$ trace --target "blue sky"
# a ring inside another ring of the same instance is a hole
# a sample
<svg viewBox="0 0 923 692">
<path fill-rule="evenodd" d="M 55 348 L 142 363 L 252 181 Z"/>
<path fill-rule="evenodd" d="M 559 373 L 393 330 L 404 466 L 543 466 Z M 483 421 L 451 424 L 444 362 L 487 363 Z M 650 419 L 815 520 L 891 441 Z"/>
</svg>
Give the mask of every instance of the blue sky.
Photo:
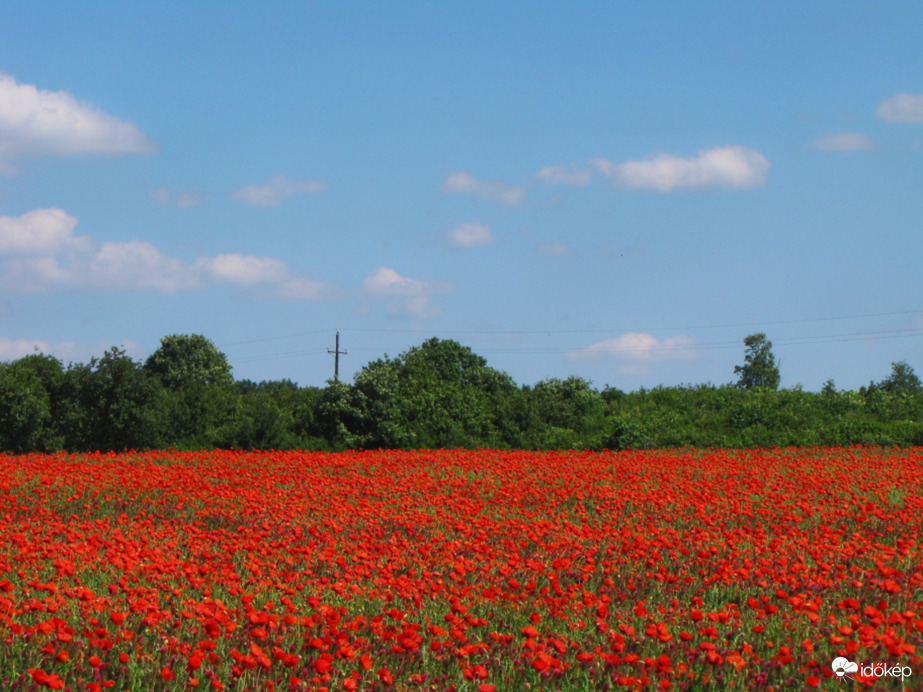
<svg viewBox="0 0 923 692">
<path fill-rule="evenodd" d="M 40 350 L 80 363 L 116 344 L 142 360 L 170 333 L 204 333 L 228 356 L 237 378 L 290 380 L 319 387 L 332 376 L 334 332 L 340 329 L 344 380 L 375 357 L 398 354 L 432 336 L 457 339 L 523 384 L 572 375 L 627 390 L 664 384 L 732 382 L 747 333 L 766 331 L 781 364 L 783 386 L 818 390 L 827 378 L 848 389 L 884 378 L 899 359 L 923 372 L 923 55 L 919 41 L 923 5 L 915 2 L 646 3 L 456 2 L 75 3 L 6 1 L 0 7 L 0 360 Z"/>
</svg>

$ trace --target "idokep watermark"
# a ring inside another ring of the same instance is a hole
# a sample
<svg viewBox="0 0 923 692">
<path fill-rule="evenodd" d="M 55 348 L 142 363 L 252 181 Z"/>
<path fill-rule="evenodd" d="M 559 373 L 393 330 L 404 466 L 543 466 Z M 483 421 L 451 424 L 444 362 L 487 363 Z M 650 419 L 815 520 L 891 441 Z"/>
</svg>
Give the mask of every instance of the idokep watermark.
<svg viewBox="0 0 923 692">
<path fill-rule="evenodd" d="M 865 678 L 875 678 L 890 677 L 904 679 L 912 674 L 910 666 L 890 666 L 884 662 L 878 662 L 870 664 L 860 664 L 850 661 L 844 657 L 838 657 L 832 661 L 832 668 L 837 677 L 853 679 L 849 673 L 858 674 Z"/>
</svg>

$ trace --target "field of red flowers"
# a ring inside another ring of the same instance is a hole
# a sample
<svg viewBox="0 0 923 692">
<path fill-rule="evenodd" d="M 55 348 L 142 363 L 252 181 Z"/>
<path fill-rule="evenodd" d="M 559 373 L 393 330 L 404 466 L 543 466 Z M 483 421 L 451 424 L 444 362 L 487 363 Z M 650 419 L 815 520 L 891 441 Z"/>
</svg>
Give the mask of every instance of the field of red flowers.
<svg viewBox="0 0 923 692">
<path fill-rule="evenodd" d="M 489 451 L 318 453 L 177 452 L 0 457 L 0 686 L 5 690 L 378 690 L 833 689 L 864 684 L 879 689 L 923 689 L 923 450 L 851 448 L 742 451 L 525 453 Z M 838 656 L 859 665 L 840 679 L 830 665 Z"/>
</svg>

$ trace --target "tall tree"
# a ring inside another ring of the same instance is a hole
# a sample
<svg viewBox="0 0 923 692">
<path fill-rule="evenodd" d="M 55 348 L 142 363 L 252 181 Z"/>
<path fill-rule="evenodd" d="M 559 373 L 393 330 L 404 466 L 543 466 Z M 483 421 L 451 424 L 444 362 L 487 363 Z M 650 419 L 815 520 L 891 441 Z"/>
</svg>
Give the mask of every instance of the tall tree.
<svg viewBox="0 0 923 692">
<path fill-rule="evenodd" d="M 65 390 L 70 403 L 65 427 L 69 448 L 77 449 L 120 450 L 126 448 L 143 449 L 161 447 L 165 403 L 164 390 L 159 381 L 146 373 L 139 363 L 127 356 L 124 350 L 112 347 L 99 358 L 92 358 L 88 365 L 71 366 L 65 374 Z M 70 407 L 79 405 L 76 420 Z"/>
<path fill-rule="evenodd" d="M 335 445 L 374 447 L 467 447 L 497 445 L 503 441 L 498 419 L 504 399 L 516 394 L 516 388 L 510 377 L 487 366 L 486 360 L 455 341 L 433 338 L 393 359 L 388 356 L 370 363 L 359 372 L 352 388 L 334 384 L 328 387 L 320 404 L 320 420 Z"/>
<path fill-rule="evenodd" d="M 167 440 L 172 445 L 185 448 L 198 448 L 212 446 L 221 442 L 216 436 L 220 428 L 238 415 L 239 396 L 232 389 L 233 381 L 231 367 L 223 353 L 219 351 L 212 341 L 201 335 L 187 335 L 171 335 L 161 339 L 161 346 L 145 361 L 144 370 L 162 383 L 168 393 L 168 409 Z"/>
<path fill-rule="evenodd" d="M 59 448 L 64 441 L 55 432 L 55 407 L 63 374 L 62 363 L 50 356 L 35 354 L 20 359 L 12 363 L 0 363 L 0 450 L 17 452 L 40 451 Z"/>
<path fill-rule="evenodd" d="M 202 335 L 170 335 L 161 339 L 161 346 L 145 361 L 144 369 L 157 376 L 167 388 L 175 390 L 191 385 L 222 386 L 233 384 L 231 368 L 225 355 L 219 351 L 213 342 Z"/>
<path fill-rule="evenodd" d="M 911 396 L 923 394 L 923 385 L 911 366 L 906 361 L 892 362 L 892 370 L 890 376 L 873 386 L 888 393 L 900 396 Z"/>
<path fill-rule="evenodd" d="M 471 447 L 497 444 L 499 436 L 496 421 L 499 401 L 515 393 L 516 388 L 511 378 L 505 373 L 489 368 L 486 360 L 458 342 L 431 338 L 418 347 L 413 347 L 399 358 L 398 382 L 396 399 L 404 429 L 413 432 L 415 445 L 430 447 Z"/>
<path fill-rule="evenodd" d="M 777 390 L 780 383 L 780 372 L 772 352 L 772 342 L 768 340 L 765 333 L 756 333 L 748 336 L 744 339 L 745 351 L 744 364 L 735 366 L 734 373 L 738 375 L 737 387 L 744 389 L 753 389 L 759 387 Z"/>
</svg>

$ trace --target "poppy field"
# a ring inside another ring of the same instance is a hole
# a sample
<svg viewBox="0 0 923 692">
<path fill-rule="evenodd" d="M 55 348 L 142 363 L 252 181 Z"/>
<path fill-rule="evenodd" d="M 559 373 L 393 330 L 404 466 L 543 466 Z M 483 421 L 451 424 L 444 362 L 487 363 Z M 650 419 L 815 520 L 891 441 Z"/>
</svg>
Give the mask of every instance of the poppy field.
<svg viewBox="0 0 923 692">
<path fill-rule="evenodd" d="M 259 452 L 162 452 L 0 456 L 0 690 L 469 690 L 747 690 L 923 688 L 923 450 L 856 447 L 728 451 L 560 452 L 471 451 Z M 840 678 L 830 664 L 839 657 L 858 664 Z"/>
</svg>

